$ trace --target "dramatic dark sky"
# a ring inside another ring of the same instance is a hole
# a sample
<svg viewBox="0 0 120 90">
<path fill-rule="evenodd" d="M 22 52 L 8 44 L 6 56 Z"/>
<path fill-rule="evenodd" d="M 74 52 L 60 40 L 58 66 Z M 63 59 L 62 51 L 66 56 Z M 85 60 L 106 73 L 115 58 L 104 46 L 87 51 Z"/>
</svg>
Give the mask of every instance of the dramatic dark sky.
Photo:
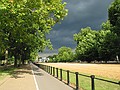
<svg viewBox="0 0 120 90">
<path fill-rule="evenodd" d="M 49 53 L 53 52 L 53 53 L 57 52 L 58 48 L 62 47 L 63 46 L 72 47 L 70 48 L 75 49 L 76 45 L 76 43 L 73 39 L 73 34 L 78 33 L 82 27 L 83 28 L 84 28 L 88 26 L 95 30 L 99 30 L 101 27 L 102 22 L 105 22 L 108 18 L 108 8 L 111 2 L 115 0 L 62 0 L 66 2 L 67 2 L 66 8 L 68 9 L 68 14 L 61 23 L 62 24 L 57 24 L 50 33 L 51 34 L 47 35 L 47 38 L 50 38 L 53 45 L 54 50 L 51 51 L 47 50 L 44 52 L 46 53 L 50 52 Z"/>
</svg>

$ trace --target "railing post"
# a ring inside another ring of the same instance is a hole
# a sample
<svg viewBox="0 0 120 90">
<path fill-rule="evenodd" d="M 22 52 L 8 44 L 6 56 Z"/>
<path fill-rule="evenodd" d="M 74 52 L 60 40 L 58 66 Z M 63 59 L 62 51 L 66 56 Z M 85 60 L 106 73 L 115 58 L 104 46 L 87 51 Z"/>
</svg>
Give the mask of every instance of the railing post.
<svg viewBox="0 0 120 90">
<path fill-rule="evenodd" d="M 40 67 L 39 63 L 37 66 Z"/>
<path fill-rule="evenodd" d="M 76 90 L 79 90 L 79 83 L 78 72 L 75 72 L 76 76 Z"/>
<path fill-rule="evenodd" d="M 55 76 L 55 67 L 53 67 L 53 76 Z"/>
<path fill-rule="evenodd" d="M 48 71 L 48 65 L 47 67 L 47 73 Z"/>
<path fill-rule="evenodd" d="M 47 66 L 45 64 L 45 70 L 47 73 Z"/>
<path fill-rule="evenodd" d="M 51 76 L 52 74 L 52 65 L 51 67 Z"/>
<path fill-rule="evenodd" d="M 49 74 L 51 74 L 51 66 L 49 66 Z"/>
<path fill-rule="evenodd" d="M 120 86 L 120 81 L 118 83 Z"/>
<path fill-rule="evenodd" d="M 58 68 L 56 68 L 56 76 L 58 79 Z"/>
<path fill-rule="evenodd" d="M 49 72 L 49 65 L 48 67 L 48 74 Z"/>
<path fill-rule="evenodd" d="M 47 66 L 47 71 L 49 74 L 49 66 Z"/>
<path fill-rule="evenodd" d="M 95 75 L 91 75 L 91 90 L 95 90 L 95 82 L 94 84 Z"/>
<path fill-rule="evenodd" d="M 50 73 L 50 65 L 49 67 L 49 75 Z"/>
<path fill-rule="evenodd" d="M 48 69 L 47 68 L 47 64 L 46 67 L 46 73 Z"/>
<path fill-rule="evenodd" d="M 62 82 L 62 69 L 60 69 L 60 79 Z"/>
<path fill-rule="evenodd" d="M 42 64 L 41 64 L 39 66 L 42 70 Z"/>
<path fill-rule="evenodd" d="M 44 65 L 42 65 L 42 69 L 44 70 Z"/>
<path fill-rule="evenodd" d="M 69 77 L 69 70 L 67 70 L 67 85 L 69 85 L 69 80 L 70 82 Z"/>
<path fill-rule="evenodd" d="M 46 70 L 46 66 L 44 64 L 44 72 Z"/>
<path fill-rule="evenodd" d="M 42 69 L 42 63 L 39 67 Z"/>
<path fill-rule="evenodd" d="M 38 66 L 40 69 L 40 65 L 38 64 L 35 65 Z"/>
<path fill-rule="evenodd" d="M 46 65 L 44 65 L 44 69 L 46 72 Z"/>
</svg>

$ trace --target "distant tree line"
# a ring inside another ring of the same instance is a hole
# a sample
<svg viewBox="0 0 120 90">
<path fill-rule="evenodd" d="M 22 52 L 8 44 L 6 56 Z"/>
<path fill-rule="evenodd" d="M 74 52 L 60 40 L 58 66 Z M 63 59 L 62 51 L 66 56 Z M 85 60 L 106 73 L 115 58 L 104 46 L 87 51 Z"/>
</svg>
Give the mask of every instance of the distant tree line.
<svg viewBox="0 0 120 90">
<path fill-rule="evenodd" d="M 73 50 L 68 47 L 61 47 L 58 52 L 58 55 L 55 55 L 51 57 L 51 61 L 56 62 L 69 62 L 77 60 L 91 62 L 96 60 L 97 61 L 106 61 L 104 62 L 110 61 L 114 61 L 116 59 L 118 60 L 120 57 L 120 0 L 115 0 L 110 6 L 108 10 L 108 20 L 104 23 L 102 23 L 102 27 L 101 30 L 92 30 L 90 27 L 82 28 L 79 33 L 73 35 L 73 37 L 75 41 L 77 44 L 74 54 L 72 51 Z"/>
<path fill-rule="evenodd" d="M 48 56 L 49 59 L 50 57 L 50 61 L 48 62 L 72 62 L 74 59 L 74 55 L 71 48 L 64 46 L 60 48 L 59 47 L 58 54 L 59 55 Z"/>
</svg>

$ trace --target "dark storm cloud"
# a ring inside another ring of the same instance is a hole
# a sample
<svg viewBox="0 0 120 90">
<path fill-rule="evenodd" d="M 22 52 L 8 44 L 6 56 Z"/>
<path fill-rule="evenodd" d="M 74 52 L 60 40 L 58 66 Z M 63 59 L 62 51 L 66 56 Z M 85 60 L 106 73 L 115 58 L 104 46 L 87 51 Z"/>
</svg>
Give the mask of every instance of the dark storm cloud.
<svg viewBox="0 0 120 90">
<path fill-rule="evenodd" d="M 92 28 L 93 29 L 97 30 L 100 29 L 100 25 L 107 20 L 107 10 L 111 2 L 115 0 L 62 0 L 66 2 L 67 2 L 67 6 L 66 7 L 68 10 L 69 11 L 68 14 L 61 23 L 62 24 L 59 24 L 55 25 L 55 26 L 51 32 L 47 37 L 50 38 L 53 45 L 53 49 L 54 48 L 56 52 L 57 50 L 57 49 L 63 46 L 67 46 L 72 48 L 74 49 L 76 45 L 76 41 L 75 43 L 73 39 L 73 34 L 78 33 L 82 27 L 83 28 L 84 28 L 88 26 Z"/>
</svg>

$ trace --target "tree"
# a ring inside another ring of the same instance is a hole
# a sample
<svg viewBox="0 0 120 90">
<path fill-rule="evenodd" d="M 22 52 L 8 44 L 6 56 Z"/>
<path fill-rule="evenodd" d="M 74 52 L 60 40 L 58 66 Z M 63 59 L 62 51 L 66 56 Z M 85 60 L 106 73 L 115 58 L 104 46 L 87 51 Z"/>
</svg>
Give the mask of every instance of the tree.
<svg viewBox="0 0 120 90">
<path fill-rule="evenodd" d="M 117 35 L 109 30 L 100 30 L 99 33 L 99 37 L 98 35 L 99 39 L 98 37 L 99 42 L 98 40 L 99 44 L 99 49 L 98 47 L 99 57 L 100 59 L 106 61 L 114 60 L 117 50 L 116 46 L 117 47 L 116 45 L 118 37 L 117 36 Z"/>
<path fill-rule="evenodd" d="M 118 35 L 116 36 L 118 37 L 116 41 L 117 42 L 116 45 L 117 46 L 116 49 L 117 50 L 116 53 L 117 53 L 116 56 L 117 54 L 120 58 L 120 46 L 119 48 L 120 44 L 120 0 L 115 0 L 110 6 L 108 10 L 108 14 L 110 23 L 111 24 L 113 28 L 110 30 L 113 32 Z"/>
<path fill-rule="evenodd" d="M 99 61 L 103 60 L 104 61 L 114 60 L 115 57 L 118 51 L 118 46 L 115 45 L 119 42 L 118 41 L 117 42 L 118 38 L 117 34 L 116 34 L 109 30 L 101 30 L 97 31 L 91 30 L 91 28 L 87 27 L 88 28 L 81 29 L 81 30 L 78 34 L 74 34 L 74 40 L 78 42 L 77 45 L 76 50 L 76 52 L 78 59 L 82 60 L 80 61 L 85 61 L 90 62 L 95 60 Z M 108 27 L 105 27 L 106 26 L 108 25 L 103 24 L 106 25 L 104 26 L 105 28 L 105 29 Z"/>
<path fill-rule="evenodd" d="M 120 36 L 120 0 L 115 0 L 110 6 L 108 10 L 108 14 L 109 20 L 112 25 L 114 28 L 111 30 L 116 33 Z"/>
<path fill-rule="evenodd" d="M 57 59 L 57 55 L 52 55 L 54 56 L 48 56 L 47 58 L 51 59 L 48 61 L 50 62 L 58 62 Z"/>
<path fill-rule="evenodd" d="M 15 58 L 15 60 L 14 65 L 16 66 L 18 62 L 16 61 L 20 60 L 24 65 L 24 60 L 29 59 L 30 59 L 30 57 L 35 55 L 40 51 L 42 51 L 47 47 L 51 48 L 51 44 L 49 39 L 46 39 L 46 34 L 48 34 L 54 25 L 62 19 L 67 15 L 67 11 L 65 8 L 66 3 L 62 3 L 62 0 L 2 0 L 0 3 L 0 32 L 4 35 L 6 39 L 4 43 L 4 45 L 8 45 L 5 47 L 9 52 L 9 54 L 12 58 L 13 55 Z"/>
<path fill-rule="evenodd" d="M 73 61 L 74 58 L 73 53 L 71 48 L 63 46 L 64 47 L 59 48 L 58 52 L 57 59 L 59 62 L 69 62 Z"/>
<path fill-rule="evenodd" d="M 77 43 L 76 52 L 78 59 L 83 60 L 81 61 L 86 61 L 90 62 L 94 60 L 98 57 L 98 51 L 97 42 L 98 44 L 96 36 L 98 35 L 98 32 L 94 30 L 90 30 L 92 29 L 89 27 L 88 27 L 81 29 L 81 30 L 78 34 L 74 34 L 74 39 Z"/>
<path fill-rule="evenodd" d="M 109 20 L 107 20 L 107 21 L 102 23 L 102 30 L 106 30 L 104 31 L 108 30 L 111 30 L 113 27 Z"/>
</svg>

